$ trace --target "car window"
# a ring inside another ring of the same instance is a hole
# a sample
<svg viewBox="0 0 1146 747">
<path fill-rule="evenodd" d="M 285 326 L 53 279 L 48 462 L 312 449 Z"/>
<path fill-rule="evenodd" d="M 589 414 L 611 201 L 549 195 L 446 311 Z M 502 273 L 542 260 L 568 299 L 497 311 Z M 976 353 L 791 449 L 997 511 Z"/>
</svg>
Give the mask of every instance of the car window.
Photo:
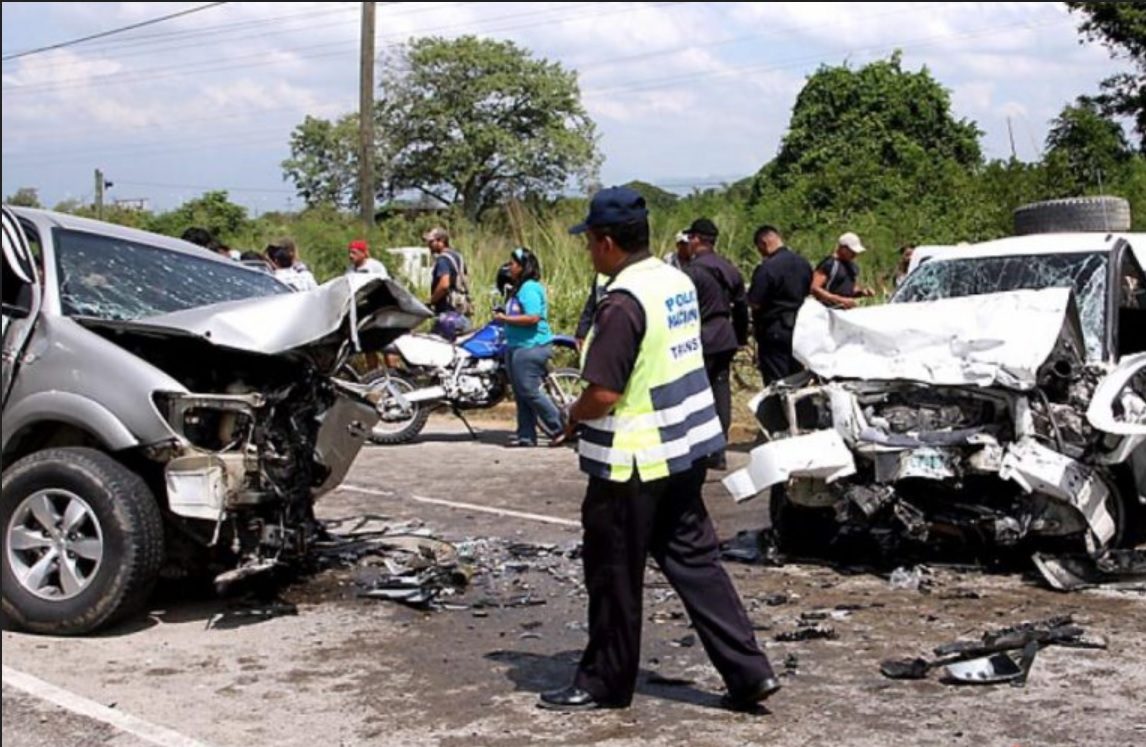
<svg viewBox="0 0 1146 747">
<path fill-rule="evenodd" d="M 286 293 L 291 290 L 267 274 L 226 262 L 205 258 L 122 239 L 75 231 L 57 230 L 53 235 L 55 247 L 61 306 L 65 315 L 114 320 L 133 320 L 221 302 Z"/>
<path fill-rule="evenodd" d="M 1127 251 L 1123 255 L 1118 274 L 1119 279 L 1120 295 L 1119 305 L 1123 308 L 1146 309 L 1146 276 L 1131 252 Z"/>
<path fill-rule="evenodd" d="M 42 245 L 39 234 L 34 225 L 29 221 L 21 219 L 20 223 L 26 237 L 29 250 L 35 262 L 38 271 L 43 275 L 42 249 Z"/>
<path fill-rule="evenodd" d="M 933 261 L 922 264 L 907 277 L 891 299 L 892 303 L 925 301 L 1026 289 L 1038 290 L 1056 287 L 1068 287 L 1073 289 L 1078 303 L 1087 357 L 1096 361 L 1104 356 L 1104 334 L 1106 326 L 1107 271 L 1108 254 L 1099 252 L 991 257 L 974 257 Z"/>
<path fill-rule="evenodd" d="M 1139 352 L 1146 351 L 1146 276 L 1131 251 L 1124 251 L 1117 276 L 1119 293 L 1116 326 L 1117 353 L 1119 357 Z"/>
</svg>

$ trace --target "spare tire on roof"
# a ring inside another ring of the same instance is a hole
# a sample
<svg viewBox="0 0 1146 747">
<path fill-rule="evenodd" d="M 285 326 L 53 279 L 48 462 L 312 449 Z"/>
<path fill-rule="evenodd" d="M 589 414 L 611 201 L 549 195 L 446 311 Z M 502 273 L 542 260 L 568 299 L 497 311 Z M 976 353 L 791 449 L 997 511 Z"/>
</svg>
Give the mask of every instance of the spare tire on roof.
<svg viewBox="0 0 1146 747">
<path fill-rule="evenodd" d="M 1021 206 L 1014 211 L 1015 235 L 1022 235 L 1053 232 L 1088 231 L 1128 231 L 1131 225 L 1130 207 L 1127 199 L 1111 196 L 1088 196 L 1067 198 L 1033 203 Z"/>
</svg>

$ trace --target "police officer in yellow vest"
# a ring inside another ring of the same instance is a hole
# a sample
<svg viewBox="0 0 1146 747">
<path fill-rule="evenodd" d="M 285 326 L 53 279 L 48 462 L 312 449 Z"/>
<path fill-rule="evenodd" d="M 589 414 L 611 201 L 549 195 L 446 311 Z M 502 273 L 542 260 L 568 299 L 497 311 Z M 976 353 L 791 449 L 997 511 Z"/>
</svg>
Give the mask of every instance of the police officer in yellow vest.
<svg viewBox="0 0 1146 747">
<path fill-rule="evenodd" d="M 639 666 L 643 581 L 647 555 L 652 555 L 683 602 L 701 642 L 728 687 L 727 706 L 750 709 L 780 688 L 732 583 L 719 562 L 717 537 L 700 495 L 706 474 L 705 459 L 725 446 L 704 364 L 696 290 L 687 276 L 650 254 L 648 216 L 644 199 L 631 188 L 615 187 L 599 191 L 592 199 L 587 219 L 569 232 L 585 233 L 594 268 L 610 278 L 582 351 L 582 375 L 588 386 L 569 411 L 567 433 L 577 432 L 581 468 L 590 476 L 582 508 L 584 572 L 589 599 L 589 639 L 572 686 L 542 694 L 539 706 L 559 710 L 628 707 L 633 696 Z"/>
</svg>

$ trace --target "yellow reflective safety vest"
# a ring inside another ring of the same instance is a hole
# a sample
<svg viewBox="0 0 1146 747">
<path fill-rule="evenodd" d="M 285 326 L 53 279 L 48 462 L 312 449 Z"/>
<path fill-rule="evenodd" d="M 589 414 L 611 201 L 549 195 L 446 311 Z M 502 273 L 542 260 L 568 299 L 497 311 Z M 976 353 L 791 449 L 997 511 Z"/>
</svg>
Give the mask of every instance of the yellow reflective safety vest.
<svg viewBox="0 0 1146 747">
<path fill-rule="evenodd" d="M 644 483 L 691 469 L 695 461 L 721 450 L 725 445 L 711 387 L 706 374 L 700 340 L 701 322 L 696 290 L 690 278 L 653 256 L 625 267 L 607 286 L 607 294 L 627 293 L 639 302 L 647 324 L 633 370 L 622 396 L 608 416 L 585 422 L 577 444 L 581 469 L 590 475 L 622 483 L 631 479 L 634 469 Z M 595 328 L 588 334 L 582 353 L 582 364 L 592 345 Z"/>
</svg>

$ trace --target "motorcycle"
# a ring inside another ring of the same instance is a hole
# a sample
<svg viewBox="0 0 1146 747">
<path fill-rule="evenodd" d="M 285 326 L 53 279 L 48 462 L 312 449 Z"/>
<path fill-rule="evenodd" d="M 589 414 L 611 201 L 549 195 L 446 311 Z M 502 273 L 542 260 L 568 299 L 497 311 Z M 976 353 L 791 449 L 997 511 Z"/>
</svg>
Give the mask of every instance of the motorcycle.
<svg viewBox="0 0 1146 747">
<path fill-rule="evenodd" d="M 512 390 L 505 360 L 507 348 L 504 326 L 501 322 L 492 321 L 476 331 L 461 337 L 453 343 L 433 334 L 408 334 L 398 338 L 385 349 L 387 365 L 365 375 L 361 381 L 377 391 L 376 406 L 380 419 L 369 436 L 374 443 L 393 445 L 409 442 L 422 431 L 432 410 L 446 406 L 461 420 L 475 439 L 477 435 L 464 416 L 465 411 L 492 408 L 504 400 Z M 541 385 L 560 410 L 572 403 L 580 392 L 581 382 L 579 370 L 571 367 L 559 367 L 548 372 Z M 555 335 L 552 343 L 555 348 L 576 351 L 576 342 L 571 336 Z"/>
</svg>

